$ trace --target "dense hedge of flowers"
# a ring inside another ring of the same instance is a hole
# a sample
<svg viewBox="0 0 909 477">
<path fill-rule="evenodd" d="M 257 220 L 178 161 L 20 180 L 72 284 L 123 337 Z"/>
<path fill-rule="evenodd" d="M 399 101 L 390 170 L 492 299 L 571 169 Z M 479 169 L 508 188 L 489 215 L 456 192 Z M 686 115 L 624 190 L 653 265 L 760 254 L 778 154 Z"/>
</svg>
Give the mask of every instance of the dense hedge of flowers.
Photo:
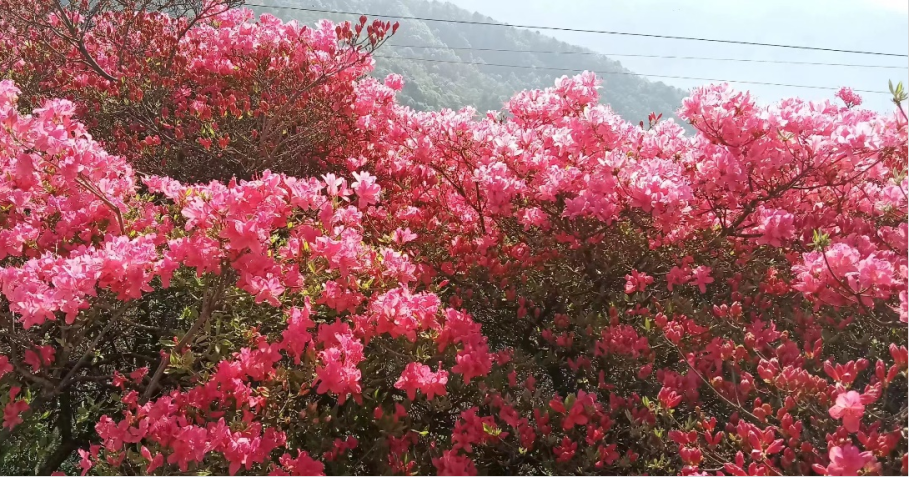
<svg viewBox="0 0 909 477">
<path fill-rule="evenodd" d="M 837 103 L 790 99 L 767 107 L 723 84 L 697 88 L 678 111 L 698 132 L 693 136 L 654 115 L 645 126 L 624 121 L 598 102 L 598 79 L 589 73 L 559 79 L 551 89 L 516 93 L 504 116 L 463 111 L 416 112 L 394 103 L 403 78 L 371 79 L 371 52 L 398 26 L 380 22 L 303 27 L 216 3 L 193 21 L 156 12 L 115 9 L 99 13 L 78 1 L 59 8 L 3 1 L 0 58 L 6 78 L 0 84 L 0 394 L 0 470 L 7 472 L 274 474 L 501 474 L 681 473 L 686 475 L 907 474 L 907 119 L 898 100 L 896 113 L 883 116 L 860 108 L 861 98 L 844 88 Z"/>
</svg>

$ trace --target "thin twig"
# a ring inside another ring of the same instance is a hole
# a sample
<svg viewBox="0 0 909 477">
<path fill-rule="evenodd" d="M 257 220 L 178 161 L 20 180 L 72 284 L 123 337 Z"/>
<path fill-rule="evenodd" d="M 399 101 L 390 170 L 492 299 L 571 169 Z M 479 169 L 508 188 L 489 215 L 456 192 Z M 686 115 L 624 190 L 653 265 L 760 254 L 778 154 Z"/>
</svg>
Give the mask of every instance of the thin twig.
<svg viewBox="0 0 909 477">
<path fill-rule="evenodd" d="M 76 181 L 108 206 L 115 214 L 121 234 L 125 232 L 124 221 L 120 209 L 116 206 L 100 191 L 90 184 L 85 176 L 80 173 Z"/>
<path fill-rule="evenodd" d="M 124 306 L 118 310 L 103 329 L 99 333 L 91 343 L 86 351 L 60 383 L 55 390 L 55 394 L 66 388 L 74 379 L 76 373 L 87 361 L 104 336 L 117 324 L 120 319 L 131 307 L 129 306 Z"/>
<path fill-rule="evenodd" d="M 695 369 L 675 343 L 673 343 L 666 338 L 666 341 L 678 352 L 682 359 L 692 372 L 694 372 L 705 384 L 709 388 L 714 391 L 715 394 L 728 404 L 748 416 L 756 422 L 761 423 L 763 422 L 753 414 L 745 409 L 740 405 L 738 405 L 724 396 L 715 388 L 709 382 L 697 369 Z"/>
</svg>

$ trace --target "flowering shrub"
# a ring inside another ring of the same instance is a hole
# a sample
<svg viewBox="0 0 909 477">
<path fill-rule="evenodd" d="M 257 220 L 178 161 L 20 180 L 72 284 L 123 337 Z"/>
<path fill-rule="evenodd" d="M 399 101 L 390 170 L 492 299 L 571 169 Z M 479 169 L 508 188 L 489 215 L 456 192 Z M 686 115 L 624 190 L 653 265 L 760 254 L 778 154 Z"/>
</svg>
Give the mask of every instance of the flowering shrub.
<svg viewBox="0 0 909 477">
<path fill-rule="evenodd" d="M 81 119 L 96 136 L 103 137 L 109 151 L 123 156 L 145 172 L 205 182 L 212 179 L 248 178 L 266 168 L 300 176 L 325 172 L 333 162 L 359 156 L 367 140 L 353 122 L 378 98 L 360 98 L 356 80 L 370 70 L 374 60 L 367 54 L 380 45 L 398 26 L 376 21 L 368 25 L 364 16 L 357 25 L 321 23 L 314 30 L 265 15 L 255 23 L 249 10 L 229 10 L 238 0 L 197 1 L 179 0 L 109 0 L 98 5 L 84 0 L 74 2 L 1 0 L 0 66 L 22 91 L 29 104 L 36 108 L 49 98 L 64 97 L 73 101 Z"/>
<path fill-rule="evenodd" d="M 218 4 L 191 25 L 159 13 L 107 10 L 81 40 L 13 29 L 14 19 L 59 23 L 39 7 L 5 4 L 2 61 L 15 65 L 0 84 L 0 281 L 4 334 L 0 335 L 0 468 L 6 472 L 326 474 L 627 473 L 734 474 L 907 474 L 907 122 L 897 94 L 898 113 L 883 116 L 858 108 L 862 99 L 847 89 L 837 94 L 846 105 L 792 99 L 767 107 L 723 84 L 695 89 L 678 112 L 699 131 L 694 137 L 653 115 L 646 129 L 625 121 L 597 102 L 597 80 L 591 73 L 558 80 L 553 88 L 518 93 L 507 105 L 510 116 L 477 118 L 473 110 L 416 113 L 393 102 L 402 78 L 361 79 L 372 63 L 367 53 L 396 27 L 381 23 L 321 27 L 314 31 Z M 126 21 L 135 21 L 143 43 L 171 45 L 150 56 L 111 56 Z M 76 66 L 38 79 L 47 60 Z M 170 66 L 144 66 L 172 56 Z"/>
</svg>

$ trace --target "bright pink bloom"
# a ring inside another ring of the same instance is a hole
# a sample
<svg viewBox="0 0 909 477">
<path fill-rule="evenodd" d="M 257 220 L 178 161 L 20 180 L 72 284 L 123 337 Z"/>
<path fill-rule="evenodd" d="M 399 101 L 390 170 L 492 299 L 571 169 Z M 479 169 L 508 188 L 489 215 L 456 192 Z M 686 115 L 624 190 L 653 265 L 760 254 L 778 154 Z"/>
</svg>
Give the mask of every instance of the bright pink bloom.
<svg viewBox="0 0 909 477">
<path fill-rule="evenodd" d="M 127 378 L 121 374 L 116 370 L 114 370 L 112 380 L 112 385 L 117 387 L 123 389 L 126 382 L 127 382 Z"/>
<path fill-rule="evenodd" d="M 448 450 L 443 452 L 442 457 L 431 459 L 436 469 L 437 475 L 444 476 L 472 476 L 477 474 L 475 466 L 473 462 L 470 458 L 458 455 L 455 450 Z"/>
<path fill-rule="evenodd" d="M 357 194 L 358 200 L 358 207 L 362 209 L 369 205 L 377 203 L 381 188 L 376 182 L 376 178 L 365 171 L 363 172 L 354 172 L 353 175 L 355 181 L 352 185 L 353 191 Z"/>
<path fill-rule="evenodd" d="M 702 294 L 706 293 L 706 285 L 714 282 L 714 279 L 710 275 L 712 271 L 711 267 L 703 266 L 698 266 L 693 272 L 693 282 L 697 285 L 700 292 Z"/>
<path fill-rule="evenodd" d="M 861 105 L 863 101 L 861 96 L 853 91 L 851 88 L 843 87 L 835 93 L 836 97 L 840 99 L 845 103 L 848 108 L 856 107 Z"/>
<path fill-rule="evenodd" d="M 188 468 L 189 462 L 201 462 L 205 457 L 208 438 L 208 434 L 206 429 L 193 425 L 190 425 L 179 428 L 176 433 L 175 439 L 171 446 L 173 451 L 167 458 L 167 464 L 177 464 L 181 471 L 185 472 Z"/>
<path fill-rule="evenodd" d="M 844 428 L 850 432 L 857 432 L 860 426 L 860 422 L 864 412 L 865 406 L 862 401 L 861 396 L 857 391 L 848 391 L 839 395 L 836 400 L 836 404 L 829 409 L 829 415 L 835 419 L 842 419 Z"/>
<path fill-rule="evenodd" d="M 321 367 L 316 368 L 316 381 L 319 385 L 317 389 L 318 393 L 323 394 L 329 392 L 339 395 L 341 402 L 350 394 L 356 395 L 360 394 L 360 384 L 361 372 L 356 366 L 357 361 L 348 356 L 339 348 L 333 347 L 320 352 Z"/>
<path fill-rule="evenodd" d="M 679 395 L 676 391 L 671 389 L 664 386 L 658 393 L 658 398 L 663 406 L 668 409 L 674 408 L 680 404 L 682 400 L 682 396 Z"/>
<path fill-rule="evenodd" d="M 256 276 L 249 278 L 246 290 L 255 295 L 255 304 L 266 302 L 275 307 L 280 306 L 280 298 L 286 289 L 279 277 L 270 274 L 266 277 Z"/>
<path fill-rule="evenodd" d="M 474 335 L 466 343 L 463 349 L 459 351 L 455 358 L 457 363 L 452 369 L 452 371 L 462 375 L 465 383 L 468 383 L 472 378 L 488 375 L 492 367 L 492 356 L 489 352 L 485 336 L 479 335 Z"/>
<path fill-rule="evenodd" d="M 421 330 L 438 329 L 439 325 L 435 317 L 440 301 L 436 295 L 424 292 L 416 294 L 411 293 L 409 289 L 402 285 L 375 298 L 370 307 L 370 312 L 376 316 L 376 333 L 389 333 L 393 338 L 404 336 L 412 342 L 416 341 L 416 333 Z"/>
<path fill-rule="evenodd" d="M 352 290 L 346 286 L 334 280 L 329 280 L 323 284 L 323 291 L 316 303 L 323 304 L 340 312 L 348 311 L 352 313 L 356 312 L 358 307 L 364 300 L 364 296 L 356 290 Z"/>
<path fill-rule="evenodd" d="M 573 441 L 566 436 L 564 436 L 559 446 L 555 447 L 553 450 L 556 456 L 556 461 L 562 463 L 570 461 L 574 456 L 578 448 L 578 443 Z"/>
<path fill-rule="evenodd" d="M 322 176 L 326 190 L 329 196 L 335 197 L 340 195 L 345 196 L 349 194 L 349 192 L 346 185 L 347 183 L 346 179 L 338 177 L 331 173 Z"/>
<path fill-rule="evenodd" d="M 642 272 L 638 272 L 637 270 L 632 270 L 631 274 L 625 276 L 626 281 L 625 288 L 625 293 L 630 294 L 636 292 L 636 291 L 641 292 L 645 291 L 646 287 L 654 282 L 654 278 Z"/>
<path fill-rule="evenodd" d="M 785 241 L 790 239 L 795 235 L 794 216 L 785 210 L 771 209 L 764 209 L 759 212 L 757 231 L 762 234 L 754 241 L 758 244 L 765 244 L 777 247 L 781 247 Z"/>
<path fill-rule="evenodd" d="M 146 366 L 135 370 L 129 374 L 130 379 L 138 383 L 141 383 L 142 379 L 148 374 L 149 368 Z"/>
<path fill-rule="evenodd" d="M 394 279 L 400 284 L 405 285 L 416 280 L 415 274 L 416 270 L 416 266 L 411 261 L 408 255 L 388 248 L 381 250 L 383 260 L 382 264 L 385 269 L 383 275 L 387 276 Z"/>
<path fill-rule="evenodd" d="M 437 395 L 445 395 L 446 391 L 445 387 L 448 381 L 448 372 L 444 370 L 440 370 L 434 373 L 429 366 L 414 362 L 408 364 L 398 381 L 393 386 L 398 389 L 406 390 L 408 397 L 411 401 L 415 400 L 416 392 L 418 389 L 425 394 L 428 400 L 432 400 Z"/>
<path fill-rule="evenodd" d="M 292 475 L 303 476 L 324 476 L 324 465 L 320 462 L 310 457 L 308 453 L 304 451 L 298 451 L 298 456 L 292 459 L 291 454 L 286 453 L 280 458 L 280 462 L 284 469 Z"/>
<path fill-rule="evenodd" d="M 840 446 L 832 447 L 829 451 L 829 455 L 830 463 L 827 467 L 827 474 L 834 476 L 851 476 L 858 475 L 858 472 L 874 460 L 873 453 L 869 451 L 862 452 L 856 447 L 848 444 L 841 447 Z"/>
<path fill-rule="evenodd" d="M 163 465 L 164 461 L 164 455 L 160 452 L 152 456 L 148 448 L 144 446 L 142 446 L 140 453 L 142 457 L 149 461 L 149 463 L 145 471 L 146 474 L 149 474 L 155 470 Z"/>
<path fill-rule="evenodd" d="M 22 388 L 16 387 L 12 387 L 9 392 L 9 401 L 4 409 L 3 416 L 3 427 L 7 428 L 11 430 L 23 421 L 20 414 L 29 410 L 30 408 L 29 404 L 24 400 L 14 400 Z"/>
<path fill-rule="evenodd" d="M 84 476 L 89 470 L 93 465 L 92 461 L 91 461 L 89 452 L 83 449 L 79 449 L 78 453 L 81 458 L 79 464 L 82 471 L 80 475 Z"/>
<path fill-rule="evenodd" d="M 666 277 L 667 285 L 669 291 L 673 291 L 675 285 L 679 285 L 687 283 L 690 277 L 690 269 L 687 267 L 681 268 L 683 267 L 674 266 L 669 272 Z"/>
<path fill-rule="evenodd" d="M 596 395 L 592 393 L 587 393 L 581 390 L 579 390 L 575 401 L 563 421 L 563 429 L 568 430 L 572 428 L 576 425 L 582 426 L 588 424 L 588 413 L 595 412 L 597 406 L 596 399 Z"/>
<path fill-rule="evenodd" d="M 312 335 L 309 330 L 315 326 L 314 322 L 310 319 L 311 307 L 308 297 L 307 297 L 304 308 L 294 307 L 289 310 L 287 328 L 282 334 L 282 339 L 281 344 L 284 349 L 294 360 L 295 364 L 300 364 L 303 355 L 308 346 L 312 341 Z"/>
<path fill-rule="evenodd" d="M 407 243 L 412 241 L 417 238 L 417 234 L 413 233 L 410 228 L 406 228 L 402 229 L 398 228 L 392 234 L 392 239 L 396 244 L 403 245 Z"/>
</svg>

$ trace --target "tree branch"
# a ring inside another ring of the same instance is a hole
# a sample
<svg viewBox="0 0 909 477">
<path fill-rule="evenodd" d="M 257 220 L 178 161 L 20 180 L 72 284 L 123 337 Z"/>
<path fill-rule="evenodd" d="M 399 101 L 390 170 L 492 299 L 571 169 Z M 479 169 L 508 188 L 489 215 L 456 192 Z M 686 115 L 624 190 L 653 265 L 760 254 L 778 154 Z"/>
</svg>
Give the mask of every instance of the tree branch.
<svg viewBox="0 0 909 477">
<path fill-rule="evenodd" d="M 118 323 L 120 319 L 131 307 L 129 306 L 123 306 L 110 320 L 104 328 L 99 333 L 79 360 L 59 384 L 54 392 L 59 392 L 67 387 L 73 380 L 76 373 L 87 361 L 104 336 Z"/>
<path fill-rule="evenodd" d="M 211 317 L 224 290 L 226 280 L 223 276 L 215 277 L 215 284 L 207 289 L 203 301 L 201 313 L 191 327 L 175 347 L 174 351 L 178 352 L 191 343 L 197 334 Z M 171 354 L 164 354 L 149 384 L 142 395 L 143 400 L 147 401 L 155 391 L 167 367 Z"/>
<path fill-rule="evenodd" d="M 115 205 L 99 190 L 89 183 L 87 179 L 80 173 L 76 180 L 76 181 L 92 194 L 107 205 L 114 213 L 118 223 L 120 233 L 125 233 L 124 221 L 120 209 Z"/>
<path fill-rule="evenodd" d="M 57 470 L 76 449 L 85 444 L 87 440 L 84 435 L 74 438 L 72 431 L 72 427 L 73 421 L 71 396 L 69 392 L 65 392 L 60 396 L 56 427 L 60 430 L 61 440 L 60 445 L 46 458 L 44 462 L 38 470 L 37 475 L 49 475 Z"/>
</svg>

